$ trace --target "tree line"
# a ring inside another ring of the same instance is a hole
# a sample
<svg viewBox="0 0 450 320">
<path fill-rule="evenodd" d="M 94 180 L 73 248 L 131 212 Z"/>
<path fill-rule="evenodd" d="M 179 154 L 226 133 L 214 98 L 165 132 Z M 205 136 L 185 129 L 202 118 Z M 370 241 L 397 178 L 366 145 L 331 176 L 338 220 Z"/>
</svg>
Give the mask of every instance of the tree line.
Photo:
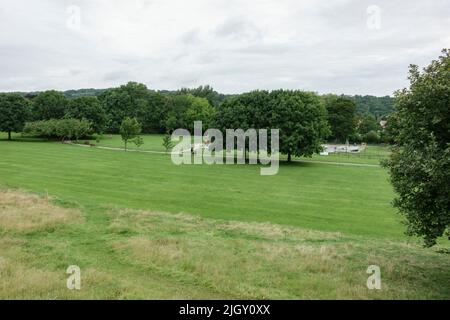
<svg viewBox="0 0 450 320">
<path fill-rule="evenodd" d="M 311 113 L 299 104 L 313 105 L 319 123 L 324 119 L 328 126 L 327 130 L 318 127 L 313 131 L 323 139 L 343 143 L 347 141 L 354 143 L 365 142 L 374 143 L 391 141 L 387 131 L 380 127 L 379 118 L 369 113 L 363 114 L 359 113 L 357 104 L 351 97 L 332 95 L 319 95 L 295 90 L 255 91 L 237 95 L 225 95 L 217 92 L 209 86 L 202 86 L 192 89 L 183 88 L 177 91 L 150 91 L 144 84 L 130 82 L 119 87 L 103 90 L 91 89 L 73 90 L 62 92 L 51 90 L 38 93 L 23 94 L 19 93 L 0 93 L 0 130 L 8 132 L 22 132 L 26 122 L 38 122 L 25 128 L 28 133 L 46 132 L 43 136 L 54 137 L 57 132 L 65 130 L 73 131 L 67 124 L 76 122 L 56 122 L 46 123 L 42 121 L 67 119 L 84 120 L 90 122 L 90 128 L 84 133 L 119 133 L 122 122 L 126 118 L 137 119 L 141 126 L 142 133 L 169 133 L 178 128 L 186 128 L 192 130 L 193 122 L 198 119 L 203 122 L 204 128 L 215 127 L 223 128 L 225 124 L 233 128 L 246 128 L 251 124 L 255 128 L 277 127 L 285 129 L 281 132 L 295 131 L 295 127 L 311 118 Z M 61 124 L 66 129 L 48 131 L 50 127 L 54 127 Z M 309 139 L 304 134 L 297 139 Z M 37 131 L 38 125 L 47 127 Z"/>
<path fill-rule="evenodd" d="M 215 109 L 206 98 L 196 97 L 189 93 L 182 93 L 169 95 L 148 90 L 145 85 L 132 82 L 128 84 L 101 92 L 99 96 L 82 96 L 71 99 L 66 97 L 63 93 L 53 90 L 42 92 L 36 95 L 27 96 L 17 93 L 0 93 L 0 130 L 8 132 L 22 132 L 26 122 L 39 122 L 34 125 L 35 130 L 38 124 L 44 125 L 43 121 L 69 119 L 88 120 L 91 125 L 91 133 L 118 133 L 122 122 L 126 117 L 135 118 L 142 124 L 142 133 L 163 133 L 179 127 L 185 127 L 195 120 L 202 120 L 207 124 L 212 119 Z M 51 126 L 58 122 L 46 123 Z"/>
</svg>

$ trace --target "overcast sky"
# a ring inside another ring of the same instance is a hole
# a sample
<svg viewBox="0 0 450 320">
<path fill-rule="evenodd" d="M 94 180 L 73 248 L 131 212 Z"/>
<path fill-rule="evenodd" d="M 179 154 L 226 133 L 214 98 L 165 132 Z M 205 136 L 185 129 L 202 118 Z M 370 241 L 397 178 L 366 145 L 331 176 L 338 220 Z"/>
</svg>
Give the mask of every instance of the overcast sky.
<svg viewBox="0 0 450 320">
<path fill-rule="evenodd" d="M 407 85 L 407 68 L 410 63 L 425 65 L 438 56 L 442 48 L 450 46 L 450 0 L 419 1 L 303 0 L 109 0 L 39 0 L 0 0 L 0 91 L 30 91 L 50 89 L 102 88 L 118 86 L 129 81 L 143 82 L 151 89 L 174 89 L 209 84 L 220 92 L 235 93 L 258 89 L 292 88 L 327 93 L 390 95 L 396 90 Z"/>
</svg>

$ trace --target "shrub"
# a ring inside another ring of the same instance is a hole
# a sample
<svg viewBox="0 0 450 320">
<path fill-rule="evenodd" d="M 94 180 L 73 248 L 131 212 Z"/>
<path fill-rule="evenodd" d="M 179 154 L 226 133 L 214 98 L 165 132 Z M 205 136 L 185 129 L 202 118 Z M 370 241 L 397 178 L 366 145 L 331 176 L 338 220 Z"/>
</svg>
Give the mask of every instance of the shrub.
<svg viewBox="0 0 450 320">
<path fill-rule="evenodd" d="M 363 137 L 363 141 L 364 141 L 368 143 L 378 143 L 380 141 L 380 137 L 378 133 L 377 132 L 372 130 L 373 131 L 370 131 L 366 134 Z"/>
<path fill-rule="evenodd" d="M 48 138 L 56 138 L 64 140 L 76 138 L 74 139 L 78 141 L 79 138 L 87 135 L 91 133 L 91 126 L 90 122 L 84 119 L 82 120 L 73 119 L 69 118 L 70 119 L 62 119 L 58 120 L 54 119 L 40 121 L 30 122 L 26 123 L 22 133 L 29 135 Z"/>
</svg>

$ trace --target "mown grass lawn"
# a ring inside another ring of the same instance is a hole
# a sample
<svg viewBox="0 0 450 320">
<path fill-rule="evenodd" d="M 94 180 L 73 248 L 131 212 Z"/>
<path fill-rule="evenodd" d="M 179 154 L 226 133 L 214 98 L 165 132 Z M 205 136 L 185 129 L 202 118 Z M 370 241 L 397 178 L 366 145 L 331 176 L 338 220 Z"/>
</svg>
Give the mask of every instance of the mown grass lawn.
<svg viewBox="0 0 450 320">
<path fill-rule="evenodd" d="M 282 164 L 277 176 L 259 176 L 259 166 L 244 165 L 222 166 L 195 165 L 174 166 L 169 155 L 125 152 L 81 147 L 52 142 L 14 142 L 0 141 L 0 185 L 9 191 L 18 188 L 57 198 L 47 204 L 59 208 L 70 207 L 79 210 L 72 220 L 64 211 L 25 227 L 17 214 L 17 221 L 0 217 L 0 267 L 0 297 L 73 298 L 450 298 L 449 255 L 444 253 L 448 243 L 444 242 L 437 249 L 423 249 L 412 239 L 405 238 L 400 220 L 390 205 L 393 195 L 385 170 L 379 167 L 344 166 L 318 163 Z M 84 274 L 83 290 L 74 293 L 65 288 L 65 269 L 72 264 L 80 265 Z M 366 289 L 366 269 L 371 263 L 381 266 L 384 287 L 380 292 Z M 20 192 L 17 200 L 0 200 L 3 217 L 10 217 L 24 198 Z M 57 210 L 53 207 L 39 214 L 48 214 Z"/>
<path fill-rule="evenodd" d="M 369 145 L 366 149 L 359 153 L 341 153 L 331 154 L 327 156 L 313 155 L 311 158 L 307 157 L 294 157 L 293 159 L 299 160 L 318 161 L 352 163 L 371 164 L 379 164 L 381 160 L 386 159 L 389 154 L 389 149 L 387 146 L 379 145 Z M 165 150 L 162 144 L 163 135 L 152 134 L 154 135 L 142 135 L 144 144 L 138 148 L 132 144 L 129 145 L 129 149 L 136 150 L 153 151 L 164 152 Z M 89 141 L 99 146 L 118 148 L 123 148 L 124 145 L 120 135 L 103 135 L 97 137 L 99 138 Z M 283 154 L 280 158 L 284 159 L 286 158 Z"/>
<path fill-rule="evenodd" d="M 369 164 L 376 165 L 380 164 L 380 161 L 387 158 L 390 152 L 388 146 L 382 145 L 369 145 L 366 149 L 359 153 L 342 153 L 330 154 L 327 156 L 323 156 L 315 154 L 311 157 L 293 157 L 294 160 L 319 161 L 324 162 L 355 163 L 360 164 Z M 130 150 L 166 152 L 163 146 L 163 139 L 164 135 L 160 134 L 147 134 L 142 136 L 144 144 L 137 148 L 133 143 L 129 143 L 128 148 Z M 105 134 L 92 137 L 91 139 L 80 140 L 78 144 L 90 143 L 100 147 L 117 148 L 124 148 L 124 144 L 119 134 Z M 36 140 L 36 138 L 28 137 L 22 137 L 21 134 L 13 134 L 13 138 L 17 141 L 31 141 Z M 4 133 L 0 133 L 0 141 L 6 139 L 7 135 Z M 280 159 L 286 159 L 286 155 L 281 155 Z"/>
<path fill-rule="evenodd" d="M 199 214 L 205 217 L 233 220 L 270 222 L 319 230 L 347 232 L 360 235 L 402 237 L 402 228 L 390 204 L 393 194 L 384 170 L 380 168 L 349 167 L 308 163 L 283 164 L 276 176 L 259 176 L 259 165 L 194 165 L 176 166 L 172 163 L 169 155 L 136 153 L 63 145 L 57 142 L 1 142 L 0 177 L 2 184 L 17 187 L 21 187 L 42 193 L 47 192 L 60 198 L 85 204 L 98 205 L 114 204 L 122 207 Z"/>
</svg>

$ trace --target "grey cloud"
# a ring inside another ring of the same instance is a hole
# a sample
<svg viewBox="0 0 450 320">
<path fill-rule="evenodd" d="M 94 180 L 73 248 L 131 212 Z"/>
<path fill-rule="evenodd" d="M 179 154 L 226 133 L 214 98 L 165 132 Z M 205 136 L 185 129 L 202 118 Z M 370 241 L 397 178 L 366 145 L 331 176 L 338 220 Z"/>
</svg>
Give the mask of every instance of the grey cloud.
<svg viewBox="0 0 450 320">
<path fill-rule="evenodd" d="M 413 62 L 422 66 L 438 56 L 442 47 L 450 47 L 450 3 L 446 1 L 401 1 L 336 0 L 332 2 L 323 0 L 268 0 L 255 3 L 221 0 L 197 0 L 189 3 L 183 0 L 164 1 L 78 0 L 52 1 L 2 0 L 0 17 L 0 44 L 0 91 L 15 91 L 115 86 L 130 80 L 143 82 L 155 89 L 173 89 L 207 83 L 222 92 L 233 93 L 256 89 L 294 88 L 325 92 L 385 95 L 405 86 L 408 65 Z M 67 13 L 66 9 L 70 4 L 81 7 L 82 28 L 78 31 L 66 28 Z M 366 25 L 367 6 L 377 4 L 381 9 L 381 30 L 369 30 Z"/>
<path fill-rule="evenodd" d="M 214 30 L 214 34 L 219 37 L 228 38 L 235 40 L 255 41 L 259 41 L 263 39 L 263 32 L 253 23 L 241 17 L 234 17 L 226 20 L 222 23 Z"/>
<path fill-rule="evenodd" d="M 198 30 L 190 30 L 182 35 L 181 40 L 184 43 L 188 45 L 193 45 L 197 44 L 201 41 Z"/>
<path fill-rule="evenodd" d="M 103 77 L 104 80 L 108 81 L 123 80 L 128 78 L 126 77 L 130 77 L 130 75 L 128 71 L 118 70 L 116 71 L 114 71 L 106 73 Z"/>
</svg>

